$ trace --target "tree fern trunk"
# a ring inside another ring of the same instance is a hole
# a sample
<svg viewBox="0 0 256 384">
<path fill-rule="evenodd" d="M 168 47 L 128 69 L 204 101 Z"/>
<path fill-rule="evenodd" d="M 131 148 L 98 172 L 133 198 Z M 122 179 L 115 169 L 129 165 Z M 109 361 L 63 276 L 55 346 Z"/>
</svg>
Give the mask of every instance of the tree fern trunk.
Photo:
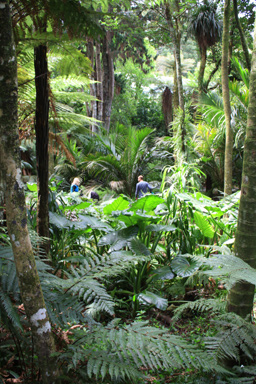
<svg viewBox="0 0 256 384">
<path fill-rule="evenodd" d="M 256 208 L 256 196 L 255 192 L 256 186 L 256 102 L 256 25 L 255 23 L 254 38 L 254 43 L 252 59 L 252 66 L 250 80 L 249 102 L 246 135 L 244 147 L 243 167 L 242 178 L 241 197 L 239 209 L 238 222 L 235 240 L 235 255 L 243 260 L 256 269 L 256 220 L 255 216 Z M 236 313 L 243 317 L 251 313 L 253 306 L 254 293 L 255 289 L 254 285 L 246 283 L 236 283 L 230 291 L 228 298 L 228 310 Z"/>
<path fill-rule="evenodd" d="M 37 217 L 37 229 L 39 236 L 49 238 L 49 222 L 48 199 L 49 160 L 48 144 L 49 142 L 49 127 L 48 123 L 49 111 L 49 100 L 48 77 L 47 54 L 47 47 L 44 45 L 38 45 L 34 50 L 35 83 L 36 89 L 36 107 L 35 120 L 36 142 L 37 175 L 38 194 Z M 49 252 L 50 246 L 50 242 L 45 242 L 44 247 L 47 255 Z"/>
<path fill-rule="evenodd" d="M 225 117 L 226 131 L 225 154 L 224 179 L 224 192 L 226 196 L 232 193 L 232 166 L 233 144 L 233 134 L 230 121 L 231 110 L 230 105 L 229 89 L 228 68 L 229 39 L 229 31 L 230 9 L 230 0 L 225 0 L 224 13 L 223 25 L 222 48 L 222 88 L 223 98 Z"/>
<path fill-rule="evenodd" d="M 203 85 L 204 75 L 206 63 L 207 55 L 207 51 L 206 47 L 203 46 L 201 49 L 201 59 L 199 71 L 198 80 L 198 85 L 199 93 L 201 93 L 203 89 Z"/>
<path fill-rule="evenodd" d="M 21 172 L 17 113 L 17 97 L 18 93 L 17 76 L 17 67 L 15 53 L 15 47 L 12 34 L 10 11 L 8 1 L 2 0 L 0 10 L 0 45 L 2 48 L 2 60 L 0 65 L 1 91 L 0 118 L 0 166 L 6 181 L 6 188 L 5 192 L 6 200 L 6 209 L 8 229 L 12 246 L 22 300 L 24 305 L 27 317 L 30 322 L 44 384 L 51 384 L 55 383 L 56 373 L 51 355 L 54 351 L 54 344 L 50 325 L 36 267 L 32 248 L 28 232 L 25 201 L 24 188 L 21 178 Z"/>
</svg>

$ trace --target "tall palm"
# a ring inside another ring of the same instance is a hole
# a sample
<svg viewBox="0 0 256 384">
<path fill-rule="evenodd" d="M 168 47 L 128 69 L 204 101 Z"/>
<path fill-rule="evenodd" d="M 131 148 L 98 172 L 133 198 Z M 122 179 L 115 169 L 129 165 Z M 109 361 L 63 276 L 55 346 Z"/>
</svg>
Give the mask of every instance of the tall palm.
<svg viewBox="0 0 256 384">
<path fill-rule="evenodd" d="M 198 78 L 198 84 L 199 92 L 203 91 L 203 82 L 206 63 L 207 55 L 207 49 L 215 44 L 220 39 L 221 35 L 221 25 L 216 11 L 218 6 L 211 2 L 206 0 L 204 4 L 197 7 L 196 11 L 191 15 L 189 30 L 192 35 L 194 35 L 199 47 L 201 58 L 199 73 Z"/>
<path fill-rule="evenodd" d="M 134 190 L 138 175 L 138 174 L 143 173 L 145 174 L 147 162 L 150 160 L 150 151 L 148 143 L 150 136 L 154 130 L 147 128 L 138 130 L 131 126 L 124 135 L 119 135 L 115 138 L 115 142 L 110 138 L 102 137 L 98 134 L 97 139 L 101 147 L 101 152 L 87 156 L 84 166 L 95 175 L 104 175 L 106 181 L 117 181 L 122 182 L 122 191 L 131 196 Z"/>
</svg>

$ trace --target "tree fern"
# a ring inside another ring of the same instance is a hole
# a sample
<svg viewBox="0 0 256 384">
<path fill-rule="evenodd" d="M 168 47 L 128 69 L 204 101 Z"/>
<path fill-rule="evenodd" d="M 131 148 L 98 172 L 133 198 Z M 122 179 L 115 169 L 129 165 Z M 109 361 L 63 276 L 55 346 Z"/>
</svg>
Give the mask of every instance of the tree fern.
<svg viewBox="0 0 256 384">
<path fill-rule="evenodd" d="M 86 335 L 80 331 L 76 338 L 79 341 L 67 347 L 67 352 L 61 355 L 60 360 L 70 361 L 70 353 L 73 357 L 76 350 L 76 357 L 75 364 L 82 366 L 86 363 L 85 369 L 89 378 L 93 375 L 99 379 L 104 379 L 108 374 L 112 380 L 117 379 L 122 379 L 126 382 L 136 382 L 141 375 L 141 370 L 151 370 L 156 371 L 160 369 L 168 371 L 179 368 L 191 368 L 202 369 L 205 371 L 215 371 L 224 372 L 225 370 L 217 365 L 215 359 L 204 351 L 199 351 L 196 346 L 188 343 L 179 336 L 170 335 L 168 331 L 150 327 L 147 323 L 137 322 L 128 325 L 120 326 L 117 319 L 105 327 L 94 325 Z"/>
</svg>

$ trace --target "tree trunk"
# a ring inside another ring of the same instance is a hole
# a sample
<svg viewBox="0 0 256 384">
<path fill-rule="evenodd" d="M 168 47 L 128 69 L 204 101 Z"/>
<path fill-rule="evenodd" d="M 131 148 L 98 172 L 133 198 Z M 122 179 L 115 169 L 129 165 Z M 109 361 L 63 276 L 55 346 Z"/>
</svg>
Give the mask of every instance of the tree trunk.
<svg viewBox="0 0 256 384">
<path fill-rule="evenodd" d="M 91 61 L 92 73 L 91 78 L 92 82 L 90 85 L 90 94 L 93 98 L 90 103 L 89 101 L 88 113 L 89 117 L 92 117 L 93 119 L 97 119 L 97 112 L 96 91 L 96 85 L 95 80 L 96 75 L 95 72 L 95 68 L 94 61 L 95 63 L 94 44 L 94 40 L 88 36 L 87 41 L 87 56 L 90 60 Z M 94 121 L 91 124 L 91 130 L 93 133 L 97 133 L 98 129 L 97 130 L 97 125 Z"/>
<path fill-rule="evenodd" d="M 99 42 L 96 42 L 96 46 L 95 63 L 95 70 L 97 83 L 96 84 L 96 88 L 97 108 L 97 119 L 101 121 L 102 121 L 103 115 L 103 89 L 102 84 L 103 78 L 102 74 L 101 55 L 101 46 Z"/>
<path fill-rule="evenodd" d="M 256 24 L 255 22 L 254 39 L 254 43 L 252 59 L 252 66 L 250 78 L 249 102 L 246 135 L 244 146 L 242 182 L 237 229 L 235 239 L 235 255 L 246 262 L 255 269 L 256 267 L 256 220 L 255 216 L 256 206 L 256 197 L 255 193 L 256 185 L 256 114 L 255 115 L 256 107 Z M 253 307 L 253 303 L 255 287 L 251 284 L 242 282 L 234 285 L 230 291 L 228 297 L 228 311 L 234 312 L 243 317 L 245 317 L 251 313 Z"/>
<path fill-rule="evenodd" d="M 166 135 L 169 135 L 170 124 L 172 121 L 172 93 L 170 89 L 171 88 L 166 87 L 162 95 L 162 108 L 164 116 L 165 121 L 165 125 Z"/>
<path fill-rule="evenodd" d="M 224 13 L 223 25 L 222 48 L 222 64 L 221 68 L 222 72 L 222 86 L 223 100 L 225 116 L 226 131 L 225 152 L 224 179 L 224 194 L 228 195 L 232 193 L 232 166 L 233 144 L 233 134 L 231 126 L 230 118 L 231 112 L 229 92 L 228 66 L 229 40 L 229 31 L 230 9 L 230 0 L 225 0 Z"/>
<path fill-rule="evenodd" d="M 204 75 L 206 63 L 207 55 L 207 51 L 206 47 L 203 46 L 201 49 L 201 59 L 199 71 L 198 78 L 198 85 L 199 93 L 202 93 L 203 89 L 203 85 Z"/>
<path fill-rule="evenodd" d="M 180 31 L 179 22 L 175 19 L 175 26 L 172 19 L 170 7 L 170 2 L 167 0 L 165 2 L 165 13 L 170 33 L 170 35 L 174 48 L 174 55 L 176 68 L 177 80 L 178 97 L 179 101 L 179 106 L 183 112 L 180 125 L 181 123 L 182 146 L 182 151 L 185 152 L 185 135 L 186 135 L 184 123 L 185 117 L 184 96 L 182 78 L 180 48 L 181 35 Z M 179 10 L 179 1 L 175 0 L 175 6 L 178 12 Z"/>
<path fill-rule="evenodd" d="M 49 158 L 48 146 L 49 138 L 49 128 L 48 124 L 49 110 L 49 100 L 48 77 L 47 54 L 47 47 L 44 45 L 40 45 L 34 49 L 35 84 L 36 88 L 36 109 L 35 120 L 36 142 L 37 173 L 38 196 L 37 215 L 37 229 L 39 236 L 49 238 L 49 221 L 48 198 L 48 190 L 49 168 L 48 170 Z M 44 243 L 44 248 L 47 255 L 49 253 L 50 245 L 49 241 Z"/>
<path fill-rule="evenodd" d="M 107 31 L 104 37 L 103 44 L 103 49 L 102 56 L 104 72 L 103 81 L 103 123 L 105 128 L 108 133 L 110 129 L 110 120 L 111 116 L 112 102 L 114 95 L 114 69 L 112 53 L 110 49 L 110 45 L 112 37 L 112 32 Z"/>
<path fill-rule="evenodd" d="M 239 18 L 238 13 L 237 4 L 237 0 L 233 0 L 234 10 L 235 17 L 237 26 L 239 31 L 242 46 L 245 57 L 247 67 L 250 72 L 251 69 L 251 64 L 249 52 L 248 48 L 244 34 Z"/>
<path fill-rule="evenodd" d="M 5 192 L 6 204 L 7 224 L 13 251 L 22 300 L 25 308 L 26 314 L 30 322 L 44 384 L 51 384 L 55 383 L 56 373 L 53 360 L 50 356 L 54 351 L 54 342 L 38 275 L 27 226 L 27 221 L 24 190 L 24 186 L 21 179 L 21 169 L 19 147 L 18 122 L 17 117 L 17 96 L 18 92 L 17 75 L 17 67 L 15 53 L 15 47 L 12 34 L 11 19 L 9 5 L 7 0 L 2 0 L 0 11 L 0 45 L 2 48 L 2 59 L 0 68 L 1 88 L 0 123 L 0 166 L 6 181 L 6 188 Z"/>
<path fill-rule="evenodd" d="M 173 96 L 173 118 L 174 120 L 176 115 L 177 117 L 177 113 L 179 106 L 178 88 L 177 79 L 176 63 L 174 60 L 174 79 Z"/>
</svg>

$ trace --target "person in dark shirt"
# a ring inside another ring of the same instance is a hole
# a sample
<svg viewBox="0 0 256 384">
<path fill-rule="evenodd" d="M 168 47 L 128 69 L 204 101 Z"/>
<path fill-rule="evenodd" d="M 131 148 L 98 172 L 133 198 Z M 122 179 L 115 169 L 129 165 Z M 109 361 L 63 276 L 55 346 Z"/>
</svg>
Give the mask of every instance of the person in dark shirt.
<svg viewBox="0 0 256 384">
<path fill-rule="evenodd" d="M 143 176 L 141 175 L 139 176 L 138 177 L 138 183 L 136 185 L 135 197 L 136 199 L 144 196 L 148 191 L 151 192 L 153 188 L 145 181 L 143 181 Z"/>
<path fill-rule="evenodd" d="M 98 200 L 99 202 L 99 196 L 97 192 L 91 191 L 90 194 L 90 198 L 94 200 Z"/>
</svg>

